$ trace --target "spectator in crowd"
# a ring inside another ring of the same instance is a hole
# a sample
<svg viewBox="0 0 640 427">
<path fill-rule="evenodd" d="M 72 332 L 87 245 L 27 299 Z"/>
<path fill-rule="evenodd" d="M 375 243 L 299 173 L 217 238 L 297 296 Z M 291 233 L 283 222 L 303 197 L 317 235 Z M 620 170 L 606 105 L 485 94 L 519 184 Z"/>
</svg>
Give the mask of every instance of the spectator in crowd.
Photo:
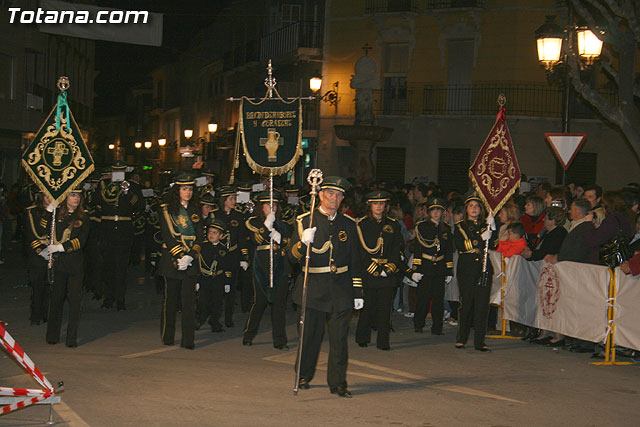
<svg viewBox="0 0 640 427">
<path fill-rule="evenodd" d="M 542 260 L 547 255 L 557 255 L 566 236 L 567 232 L 565 228 L 560 226 L 566 222 L 566 213 L 562 208 L 552 206 L 547 208 L 544 220 L 544 228 L 545 232 L 542 237 L 538 245 L 532 250 L 527 248 L 520 254 L 525 258 L 534 261 Z"/>
<path fill-rule="evenodd" d="M 421 183 L 414 187 L 414 196 L 415 204 L 417 205 L 422 204 L 426 204 L 428 197 L 429 190 L 427 186 L 423 183 Z"/>
<path fill-rule="evenodd" d="M 601 206 L 602 196 L 602 188 L 595 184 L 584 187 L 584 197 L 591 205 L 591 210 L 595 215 L 597 219 L 598 223 L 602 223 L 605 217 L 605 213 L 603 207 Z"/>
<path fill-rule="evenodd" d="M 498 219 L 501 225 L 498 232 L 498 241 L 508 240 L 507 226 L 511 224 L 516 222 L 520 222 L 520 216 L 519 211 L 516 205 L 510 202 L 507 202 L 498 213 Z"/>
<path fill-rule="evenodd" d="M 520 255 L 523 250 L 528 246 L 523 236 L 525 234 L 523 225 L 519 222 L 514 222 L 507 225 L 507 239 L 500 240 L 498 245 L 497 252 L 500 252 L 505 258 L 509 258 L 515 255 Z"/>
<path fill-rule="evenodd" d="M 636 252 L 632 258 L 626 261 L 621 264 L 621 269 L 624 273 L 628 275 L 630 274 L 634 276 L 640 275 L 640 252 Z"/>
<path fill-rule="evenodd" d="M 633 245 L 640 241 L 640 214 L 637 214 L 634 222 L 635 226 L 635 233 L 633 238 L 631 239 L 630 244 Z"/>
<path fill-rule="evenodd" d="M 550 263 L 555 263 L 559 261 L 588 262 L 589 249 L 585 241 L 586 227 L 587 229 L 586 218 L 592 205 L 585 199 L 577 199 L 572 202 L 569 212 L 571 224 L 569 231 L 563 242 L 557 255 L 549 254 L 544 257 L 544 260 Z"/>
<path fill-rule="evenodd" d="M 544 199 L 538 196 L 530 196 L 526 198 L 526 202 L 524 206 L 524 213 L 521 217 L 521 221 L 525 229 L 527 242 L 530 248 L 536 247 L 539 242 L 539 234 L 542 230 L 544 226 L 544 212 L 545 206 Z"/>
<path fill-rule="evenodd" d="M 599 258 L 600 246 L 615 237 L 621 236 L 629 238 L 633 235 L 631 226 L 625 214 L 627 209 L 620 191 L 608 191 L 603 196 L 603 200 L 604 210 L 607 215 L 601 223 L 597 220 L 593 209 L 586 217 L 585 238 L 585 242 L 589 248 L 588 262 L 592 264 L 599 264 Z"/>
<path fill-rule="evenodd" d="M 536 191 L 536 195 L 542 199 L 543 201 L 546 200 L 547 196 L 548 196 L 552 188 L 551 184 L 548 182 L 541 182 L 537 187 Z"/>
</svg>

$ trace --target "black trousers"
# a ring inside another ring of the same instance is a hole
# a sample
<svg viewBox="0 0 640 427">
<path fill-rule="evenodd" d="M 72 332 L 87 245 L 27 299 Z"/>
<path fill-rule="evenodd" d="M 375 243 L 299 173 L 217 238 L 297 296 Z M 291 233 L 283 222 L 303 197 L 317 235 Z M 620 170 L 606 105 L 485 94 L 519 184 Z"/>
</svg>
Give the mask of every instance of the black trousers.
<svg viewBox="0 0 640 427">
<path fill-rule="evenodd" d="M 224 280 L 220 277 L 200 276 L 200 287 L 197 307 L 198 305 L 198 319 L 201 324 L 203 324 L 208 320 L 209 324 L 214 328 L 221 328 L 220 319 L 224 294 Z"/>
<path fill-rule="evenodd" d="M 239 272 L 239 281 L 238 285 L 240 290 L 240 304 L 242 312 L 244 313 L 248 312 L 251 308 L 253 304 L 254 298 L 254 289 L 253 282 L 249 268 L 247 271 L 240 269 Z"/>
<path fill-rule="evenodd" d="M 102 254 L 98 239 L 98 233 L 91 231 L 84 247 L 84 261 L 85 265 L 84 282 L 85 289 L 92 292 L 96 297 L 102 297 L 103 288 L 102 279 L 103 275 L 102 264 Z"/>
<path fill-rule="evenodd" d="M 330 387 L 347 387 L 346 376 L 348 361 L 348 344 L 347 339 L 351 309 L 343 311 L 329 313 L 312 309 L 307 307 L 305 320 L 300 371 L 300 377 L 310 382 L 314 376 L 318 358 L 322 343 L 326 326 L 329 336 L 329 350 L 327 382 Z"/>
<path fill-rule="evenodd" d="M 431 302 L 432 324 L 431 331 L 434 333 L 441 333 L 443 328 L 444 304 L 444 276 L 439 275 L 437 276 L 425 276 L 418 285 L 416 291 L 416 301 L 415 314 L 413 320 L 415 329 L 422 329 L 425 325 L 425 321 L 429 308 Z"/>
<path fill-rule="evenodd" d="M 457 339 L 457 343 L 466 344 L 469 335 L 472 326 L 474 330 L 474 347 L 478 349 L 485 345 L 484 339 L 486 332 L 491 286 L 481 287 L 477 286 L 478 276 L 468 276 L 462 275 L 457 278 L 460 292 L 459 323 L 459 327 Z"/>
<path fill-rule="evenodd" d="M 194 345 L 195 325 L 195 315 L 194 310 L 196 277 L 189 277 L 182 279 L 165 278 L 165 293 L 161 316 L 161 332 L 162 342 L 167 345 L 173 345 L 175 337 L 176 321 L 178 306 L 178 299 L 180 296 L 182 317 L 181 322 L 182 331 L 181 346 L 186 347 L 191 347 Z"/>
<path fill-rule="evenodd" d="M 286 324 L 286 303 L 288 291 L 288 277 L 283 277 L 278 283 L 273 292 L 273 301 L 271 305 L 272 334 L 274 346 L 283 345 L 287 345 Z M 254 278 L 253 283 L 253 291 L 254 297 L 245 328 L 243 338 L 246 342 L 254 339 L 257 334 L 262 317 L 266 308 L 269 304 L 264 291 L 258 287 Z"/>
<path fill-rule="evenodd" d="M 47 321 L 49 303 L 50 293 L 50 288 L 47 279 L 47 270 L 46 266 L 31 266 L 29 269 L 29 279 L 32 292 L 31 297 L 31 311 L 30 320 L 35 321 Z"/>
<path fill-rule="evenodd" d="M 103 294 L 106 303 L 111 303 L 116 302 L 119 307 L 124 307 L 127 287 L 126 280 L 132 242 L 118 241 L 106 241 L 101 242 L 101 249 L 103 256 L 103 278 L 104 282 Z"/>
<path fill-rule="evenodd" d="M 66 345 L 77 345 L 77 335 L 81 306 L 83 273 L 81 268 L 78 273 L 70 274 L 64 271 L 54 270 L 54 282 L 51 288 L 51 296 L 49 304 L 47 329 L 46 334 L 46 340 L 50 343 L 57 343 L 60 338 L 60 334 L 63 312 L 64 302 L 66 297 L 69 306 L 68 321 L 66 339 Z"/>
<path fill-rule="evenodd" d="M 359 315 L 356 330 L 356 342 L 361 343 L 369 343 L 371 340 L 371 329 L 374 324 L 377 328 L 377 336 L 376 347 L 381 348 L 388 349 L 389 347 L 391 324 L 391 311 L 393 302 L 395 287 L 368 288 L 365 286 L 363 290 L 364 302 L 364 306 Z"/>
</svg>

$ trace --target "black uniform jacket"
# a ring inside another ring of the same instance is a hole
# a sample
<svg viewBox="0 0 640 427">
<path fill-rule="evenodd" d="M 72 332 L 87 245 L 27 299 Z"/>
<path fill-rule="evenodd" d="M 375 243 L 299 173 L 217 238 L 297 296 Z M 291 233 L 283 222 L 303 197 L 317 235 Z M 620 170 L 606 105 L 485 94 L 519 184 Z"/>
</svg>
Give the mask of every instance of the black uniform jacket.
<svg viewBox="0 0 640 427">
<path fill-rule="evenodd" d="M 230 284 L 232 280 L 233 265 L 232 265 L 228 250 L 222 242 L 214 245 L 213 243 L 207 241 L 203 243 L 197 260 L 199 264 L 201 274 L 203 278 L 213 280 L 225 284 Z"/>
<path fill-rule="evenodd" d="M 168 205 L 164 202 L 160 207 L 159 220 L 163 242 L 162 247 L 162 253 L 159 270 L 159 274 L 167 278 L 180 279 L 199 276 L 200 272 L 199 257 L 202 245 L 201 213 L 200 208 L 193 203 L 188 204 L 186 221 L 190 221 L 193 227 L 195 236 L 183 236 L 179 231 L 178 225 L 169 211 Z M 192 264 L 185 270 L 178 270 L 178 260 L 187 254 L 193 258 Z"/>
<path fill-rule="evenodd" d="M 28 252 L 28 264 L 29 268 L 47 268 L 47 261 L 38 254 L 50 244 L 50 230 L 45 227 L 50 224 L 45 217 L 45 209 L 34 206 L 27 207 L 26 213 L 25 240 Z M 50 219 L 50 214 L 47 215 Z"/>
<path fill-rule="evenodd" d="M 384 216 L 381 220 L 366 216 L 357 220 L 356 225 L 357 236 L 360 244 L 360 253 L 363 272 L 364 286 L 371 288 L 394 287 L 397 283 L 393 276 L 399 271 L 401 264 L 401 251 L 404 243 L 399 224 L 395 219 Z M 380 275 L 384 270 L 386 277 Z"/>
<path fill-rule="evenodd" d="M 93 215 L 100 220 L 101 238 L 110 241 L 128 241 L 133 238 L 134 232 L 134 221 L 141 216 L 144 210 L 144 201 L 139 186 L 132 182 L 127 192 L 123 190 L 120 182 L 111 182 L 102 180 L 99 184 L 97 191 L 93 196 L 95 203 L 93 203 Z"/>
<path fill-rule="evenodd" d="M 486 242 L 482 240 L 481 235 L 487 228 L 487 225 L 478 221 L 464 220 L 456 223 L 454 233 L 455 245 L 459 252 L 459 258 L 457 268 L 457 275 L 472 276 L 478 276 L 482 273 L 483 255 Z M 487 270 L 492 274 L 493 270 L 491 262 L 487 258 Z"/>
<path fill-rule="evenodd" d="M 360 245 L 357 235 L 354 219 L 338 212 L 332 222 L 323 211 L 315 210 L 313 216 L 313 226 L 317 228 L 311 248 L 309 268 L 307 306 L 317 310 L 327 312 L 348 310 L 352 307 L 354 298 L 362 298 L 362 276 L 360 254 Z M 309 227 L 310 213 L 297 216 L 290 253 L 292 261 L 303 262 L 303 272 L 306 252 L 306 247 L 300 240 L 303 230 Z M 301 304 L 302 296 L 302 275 L 297 282 L 294 294 L 294 300 L 297 304 Z"/>
<path fill-rule="evenodd" d="M 54 254 L 54 269 L 64 271 L 70 274 L 83 274 L 83 249 L 87 241 L 90 229 L 89 218 L 85 213 L 81 214 L 77 211 L 62 218 L 59 210 L 56 212 L 55 237 L 53 244 L 62 244 L 64 248 L 64 252 L 58 252 Z M 52 213 L 45 212 L 42 223 L 46 229 L 50 229 Z"/>
<path fill-rule="evenodd" d="M 425 276 L 453 276 L 453 236 L 449 227 L 446 223 L 441 222 L 437 225 L 428 218 L 417 223 L 415 229 L 416 233 L 416 237 L 411 246 L 411 250 L 414 256 L 413 264 L 415 272 L 421 273 Z"/>
<path fill-rule="evenodd" d="M 231 258 L 235 258 L 236 262 L 243 261 L 249 261 L 248 238 L 247 230 L 245 224 L 245 218 L 244 214 L 240 212 L 241 208 L 233 209 L 227 214 L 224 209 L 214 209 L 209 215 L 219 219 L 225 222 L 228 228 L 228 246 Z"/>
</svg>

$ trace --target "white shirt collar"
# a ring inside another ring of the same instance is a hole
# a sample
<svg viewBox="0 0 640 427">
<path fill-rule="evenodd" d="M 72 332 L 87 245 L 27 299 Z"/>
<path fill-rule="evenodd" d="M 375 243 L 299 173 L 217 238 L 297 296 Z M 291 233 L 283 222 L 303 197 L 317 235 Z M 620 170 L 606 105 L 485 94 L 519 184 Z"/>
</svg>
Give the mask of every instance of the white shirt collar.
<svg viewBox="0 0 640 427">
<path fill-rule="evenodd" d="M 330 221 L 332 221 L 336 218 L 337 214 L 337 210 L 336 213 L 332 216 L 331 216 L 326 212 L 321 208 L 323 207 L 318 207 L 319 211 L 328 217 Z"/>
</svg>

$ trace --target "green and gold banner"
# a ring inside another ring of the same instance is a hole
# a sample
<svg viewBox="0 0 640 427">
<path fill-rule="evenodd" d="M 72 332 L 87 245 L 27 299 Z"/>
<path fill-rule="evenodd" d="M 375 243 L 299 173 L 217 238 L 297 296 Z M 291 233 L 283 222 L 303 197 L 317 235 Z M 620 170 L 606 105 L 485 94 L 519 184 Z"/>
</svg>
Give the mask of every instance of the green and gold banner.
<svg viewBox="0 0 640 427">
<path fill-rule="evenodd" d="M 58 98 L 58 101 L 43 124 L 32 142 L 24 152 L 22 158 L 22 165 L 33 180 L 52 201 L 60 204 L 74 187 L 88 177 L 94 169 L 94 162 L 71 112 L 67 103 L 66 92 L 62 92 Z"/>
<path fill-rule="evenodd" d="M 301 117 L 302 107 L 300 99 L 287 102 L 280 98 L 264 98 L 258 102 L 254 102 L 243 96 L 240 108 L 239 123 L 245 155 L 248 164 L 256 173 L 265 174 L 281 175 L 292 169 L 302 154 L 302 121 Z"/>
</svg>

